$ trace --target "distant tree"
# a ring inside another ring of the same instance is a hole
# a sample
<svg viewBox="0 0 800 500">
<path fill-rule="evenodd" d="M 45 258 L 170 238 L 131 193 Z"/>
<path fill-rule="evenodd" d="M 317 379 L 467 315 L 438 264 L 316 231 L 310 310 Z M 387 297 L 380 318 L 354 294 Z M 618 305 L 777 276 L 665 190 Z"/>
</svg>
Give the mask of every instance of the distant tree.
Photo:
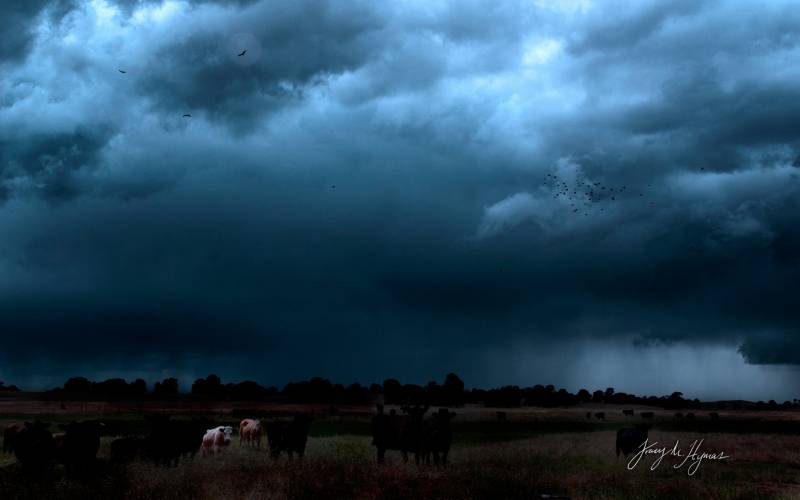
<svg viewBox="0 0 800 500">
<path fill-rule="evenodd" d="M 442 387 L 445 404 L 455 406 L 460 406 L 463 404 L 464 396 L 464 390 L 465 384 L 457 374 L 451 372 L 446 375 L 444 383 Z"/>
<path fill-rule="evenodd" d="M 153 394 L 159 397 L 172 397 L 177 396 L 179 391 L 178 380 L 174 378 L 170 377 L 165 379 L 161 382 L 155 382 Z"/>
<path fill-rule="evenodd" d="M 225 388 L 225 396 L 229 399 L 241 401 L 255 401 L 266 400 L 270 395 L 269 391 L 259 384 L 253 381 L 245 381 L 234 384 L 228 384 Z"/>
<path fill-rule="evenodd" d="M 83 377 L 72 377 L 66 381 L 63 387 L 64 391 L 74 393 L 83 393 L 88 394 L 91 390 L 92 384 L 87 378 Z"/>
<path fill-rule="evenodd" d="M 204 396 L 208 398 L 221 399 L 223 390 L 220 377 L 215 374 L 210 374 L 205 379 L 201 378 L 196 380 L 192 385 L 191 390 L 191 394 L 197 396 Z"/>
<path fill-rule="evenodd" d="M 556 396 L 554 403 L 557 406 L 561 406 L 563 407 L 568 406 L 572 406 L 578 402 L 578 398 L 565 389 L 563 388 L 557 391 Z"/>
<path fill-rule="evenodd" d="M 138 377 L 135 381 L 130 384 L 130 389 L 133 397 L 140 398 L 146 395 L 147 391 L 147 385 L 146 381 Z"/>
<path fill-rule="evenodd" d="M 505 386 L 498 389 L 491 389 L 486 392 L 484 398 L 484 405 L 488 407 L 519 407 L 524 397 L 523 392 L 518 386 Z M 531 402 L 526 400 L 526 404 L 536 405 L 536 402 Z"/>
<path fill-rule="evenodd" d="M 295 382 L 291 382 L 284 387 L 282 393 L 288 400 L 296 402 L 311 402 L 330 403 L 335 400 L 335 392 L 338 391 L 340 395 L 345 391 L 340 384 L 338 389 L 334 389 L 334 385 L 327 379 L 319 377 L 314 377 L 307 381 Z"/>
<path fill-rule="evenodd" d="M 398 380 L 394 379 L 386 379 L 383 383 L 384 402 L 387 404 L 397 404 L 401 402 L 402 396 L 402 385 Z"/>
<path fill-rule="evenodd" d="M 367 402 L 371 400 L 371 393 L 367 388 L 356 382 L 348 386 L 345 390 L 345 396 L 342 402 L 353 403 L 363 403 Z"/>
<path fill-rule="evenodd" d="M 123 378 L 112 378 L 104 381 L 93 383 L 91 391 L 93 395 L 104 399 L 115 400 L 124 399 L 130 396 L 129 385 Z"/>
<path fill-rule="evenodd" d="M 592 396 L 591 395 L 587 389 L 583 388 L 578 391 L 577 397 L 579 401 L 583 402 L 587 402 L 591 401 Z"/>
<path fill-rule="evenodd" d="M 0 381 L 0 392 L 17 392 L 21 390 L 15 385 L 10 385 L 6 386 L 4 381 Z"/>
<path fill-rule="evenodd" d="M 426 394 L 424 389 L 422 386 L 415 384 L 404 384 L 402 390 L 401 402 L 408 404 L 422 404 L 426 402 Z"/>
<path fill-rule="evenodd" d="M 614 394 L 615 390 L 613 387 L 608 387 L 605 391 L 604 396 L 604 400 L 609 400 L 609 402 Z"/>
<path fill-rule="evenodd" d="M 603 402 L 604 400 L 604 392 L 600 390 L 596 390 L 593 394 L 592 398 L 592 402 L 599 403 Z"/>
</svg>

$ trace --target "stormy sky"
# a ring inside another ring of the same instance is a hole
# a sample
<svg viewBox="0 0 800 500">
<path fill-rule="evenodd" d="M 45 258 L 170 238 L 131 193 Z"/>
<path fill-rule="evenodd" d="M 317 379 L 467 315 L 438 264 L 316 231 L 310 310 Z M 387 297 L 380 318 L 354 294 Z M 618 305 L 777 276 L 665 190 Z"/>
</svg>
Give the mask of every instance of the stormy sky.
<svg viewBox="0 0 800 500">
<path fill-rule="evenodd" d="M 225 380 L 253 379 L 269 385 L 319 375 L 341 382 L 371 382 L 390 377 L 421 384 L 456 370 L 469 387 L 537 383 L 658 394 L 679 390 L 694 398 L 800 398 L 800 224 L 800 11 L 792 1 L 743 2 L 558 0 L 403 2 L 283 0 L 3 0 L 0 14 L 0 379 L 27 387 L 51 387 L 70 375 L 190 379 L 215 371 Z"/>
</svg>

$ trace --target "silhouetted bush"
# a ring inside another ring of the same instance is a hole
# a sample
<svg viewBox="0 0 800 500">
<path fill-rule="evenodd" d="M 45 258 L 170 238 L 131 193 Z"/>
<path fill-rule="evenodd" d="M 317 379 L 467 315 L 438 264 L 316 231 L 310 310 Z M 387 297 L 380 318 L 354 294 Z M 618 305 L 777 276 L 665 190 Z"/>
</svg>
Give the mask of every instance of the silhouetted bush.
<svg viewBox="0 0 800 500">
<path fill-rule="evenodd" d="M 20 390 L 16 385 L 12 385 L 6 386 L 4 381 L 0 381 L 0 392 L 19 392 Z"/>
</svg>

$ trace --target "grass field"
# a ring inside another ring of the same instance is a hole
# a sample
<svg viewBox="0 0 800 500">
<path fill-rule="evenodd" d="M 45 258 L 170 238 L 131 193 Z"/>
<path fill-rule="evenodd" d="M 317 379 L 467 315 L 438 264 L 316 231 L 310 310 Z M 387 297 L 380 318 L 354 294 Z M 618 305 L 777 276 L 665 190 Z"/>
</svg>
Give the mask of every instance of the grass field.
<svg viewBox="0 0 800 500">
<path fill-rule="evenodd" d="M 144 462 L 115 467 L 107 461 L 111 435 L 103 438 L 96 476 L 80 481 L 67 480 L 60 466 L 47 478 L 28 478 L 10 455 L 0 456 L 0 498 L 258 499 L 266 498 L 540 498 L 544 495 L 559 495 L 577 499 L 677 499 L 800 498 L 800 416 L 795 412 L 768 413 L 722 412 L 720 423 L 712 425 L 701 411 L 696 422 L 673 422 L 672 413 L 653 409 L 657 415 L 648 439 L 671 447 L 678 439 L 680 448 L 687 452 L 692 441 L 703 438 L 702 451 L 722 451 L 731 458 L 721 461 L 704 461 L 694 476 L 687 475 L 687 466 L 674 470 L 677 459 L 668 457 L 655 471 L 648 468 L 655 458 L 646 456 L 636 468 L 628 470 L 625 460 L 614 455 L 616 429 L 642 421 L 637 417 L 623 417 L 620 408 L 605 406 L 607 421 L 586 420 L 586 408 L 508 410 L 508 421 L 498 421 L 494 410 L 472 407 L 459 409 L 453 424 L 454 443 L 449 466 L 418 466 L 402 463 L 398 452 L 387 452 L 387 465 L 377 466 L 369 435 L 370 407 L 345 408 L 338 416 L 323 416 L 321 407 L 316 409 L 305 459 L 271 461 L 265 451 L 238 447 L 238 439 L 221 455 L 184 460 L 177 468 L 163 468 Z M 140 409 L 107 405 L 62 409 L 21 405 L 16 413 L 6 406 L 0 416 L 0 424 L 34 418 L 56 422 L 90 418 L 103 419 L 112 435 L 146 432 Z M 172 415 L 207 415 L 222 424 L 235 424 L 230 405 L 211 408 L 171 408 Z M 298 408 L 266 406 L 257 409 L 281 414 Z"/>
</svg>

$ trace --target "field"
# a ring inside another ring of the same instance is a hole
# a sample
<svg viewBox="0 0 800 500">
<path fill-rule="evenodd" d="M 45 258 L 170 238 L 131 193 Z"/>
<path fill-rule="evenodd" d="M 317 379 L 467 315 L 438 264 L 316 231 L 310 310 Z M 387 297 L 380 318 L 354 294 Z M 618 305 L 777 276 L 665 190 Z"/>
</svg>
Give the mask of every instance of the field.
<svg viewBox="0 0 800 500">
<path fill-rule="evenodd" d="M 279 498 L 536 498 L 550 495 L 581 499 L 671 499 L 800 498 L 800 415 L 796 412 L 771 412 L 721 411 L 719 423 L 710 422 L 706 411 L 698 411 L 696 422 L 675 422 L 671 411 L 635 406 L 636 417 L 623 416 L 622 408 L 609 405 L 585 406 L 572 409 L 508 409 L 506 420 L 499 420 L 495 409 L 472 407 L 459 408 L 453 424 L 454 442 L 448 466 L 403 464 L 399 452 L 387 452 L 387 464 L 377 466 L 369 432 L 372 407 L 339 407 L 333 416 L 327 406 L 305 407 L 262 404 L 177 404 L 166 407 L 148 404 L 69 403 L 65 408 L 57 404 L 28 401 L 0 401 L 0 425 L 36 418 L 56 423 L 80 419 L 102 419 L 110 435 L 103 438 L 95 476 L 79 481 L 66 479 L 60 466 L 47 477 L 29 478 L 10 455 L 0 455 L 0 498 L 242 499 Z M 315 412 L 305 459 L 272 461 L 265 451 L 240 447 L 235 436 L 233 445 L 220 455 L 183 460 L 177 468 L 163 468 L 144 461 L 122 466 L 108 463 L 109 444 L 116 435 L 147 432 L 142 414 L 162 411 L 178 417 L 211 416 L 221 425 L 237 425 L 241 412 L 281 415 L 300 409 Z M 631 471 L 624 458 L 615 456 L 616 429 L 641 422 L 638 411 L 654 411 L 656 415 L 648 440 L 672 448 L 676 441 L 686 455 L 693 441 L 703 439 L 701 452 L 724 452 L 728 459 L 703 461 L 693 476 L 688 475 L 688 465 L 673 469 L 683 458 L 668 457 L 654 470 L 649 469 L 656 456 L 647 456 Z M 586 420 L 586 411 L 605 411 L 606 421 Z"/>
</svg>

